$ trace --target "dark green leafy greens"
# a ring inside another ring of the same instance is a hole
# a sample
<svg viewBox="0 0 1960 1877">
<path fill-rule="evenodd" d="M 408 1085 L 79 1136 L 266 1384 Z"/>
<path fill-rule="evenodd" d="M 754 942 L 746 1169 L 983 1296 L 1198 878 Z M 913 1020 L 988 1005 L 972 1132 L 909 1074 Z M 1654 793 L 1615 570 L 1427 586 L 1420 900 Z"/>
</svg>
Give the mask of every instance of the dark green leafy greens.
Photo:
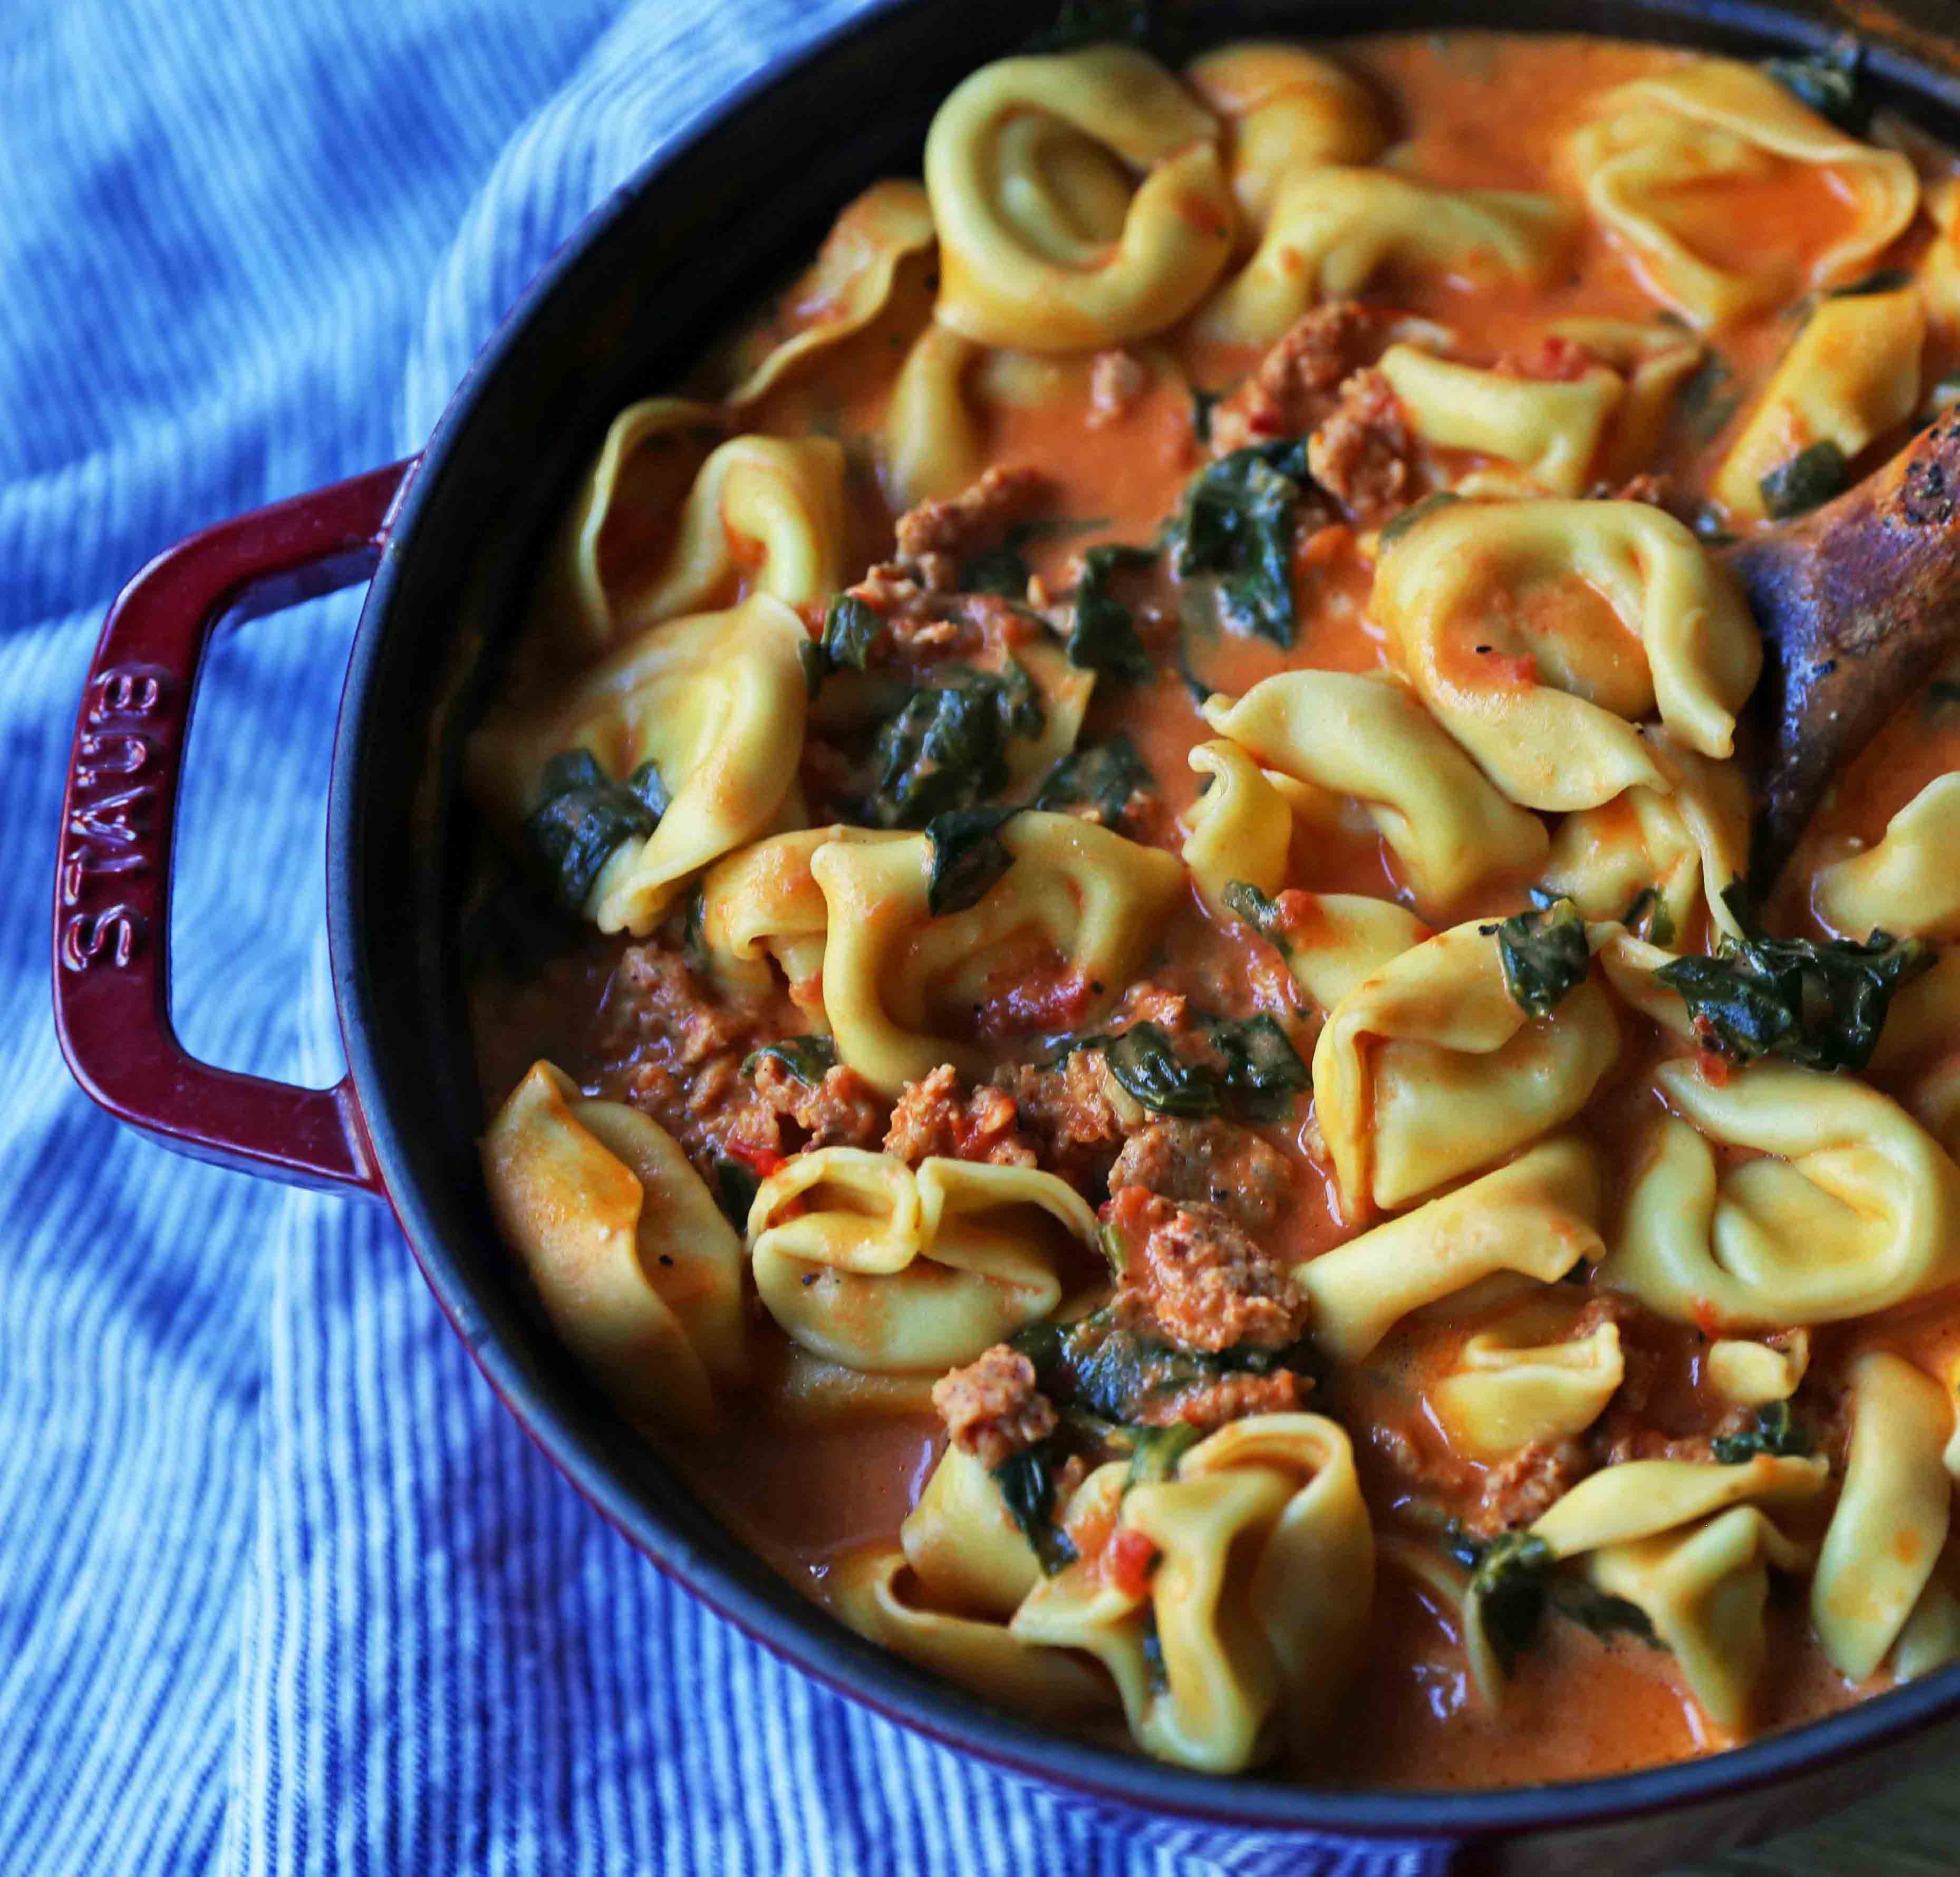
<svg viewBox="0 0 1960 1877">
<path fill-rule="evenodd" d="M 1285 930 L 1283 912 L 1278 902 L 1249 883 L 1236 880 L 1229 883 L 1223 896 L 1227 908 L 1253 927 L 1284 956 L 1290 955 L 1291 946 Z"/>
<path fill-rule="evenodd" d="M 724 1215 L 740 1230 L 744 1228 L 760 1183 L 754 1169 L 732 1157 L 719 1157 L 713 1163 L 718 1202 Z"/>
<path fill-rule="evenodd" d="M 1292 573 L 1293 539 L 1301 498 L 1311 482 L 1305 438 L 1248 446 L 1206 466 L 1192 478 L 1169 539 L 1177 576 L 1217 575 L 1221 611 L 1229 622 L 1288 647 L 1292 644 L 1297 623 Z"/>
<path fill-rule="evenodd" d="M 1787 1400 L 1771 1403 L 1759 1408 L 1748 1429 L 1715 1438 L 1711 1443 L 1713 1458 L 1725 1465 L 1743 1462 L 1760 1453 L 1776 1456 L 1807 1457 L 1814 1449 L 1803 1427 L 1796 1420 Z"/>
<path fill-rule="evenodd" d="M 928 911 L 934 915 L 963 911 L 975 905 L 1012 865 L 1013 857 L 1000 837 L 1000 830 L 1020 809 L 1010 806 L 955 810 L 936 816 L 926 826 L 931 853 L 928 895 Z"/>
<path fill-rule="evenodd" d="M 1881 269 L 1848 284 L 1831 290 L 1827 297 L 1835 298 L 1864 297 L 1897 291 L 1911 285 L 1914 276 L 1901 268 Z"/>
<path fill-rule="evenodd" d="M 1062 1457 L 1052 1437 L 1020 1449 L 993 1470 L 992 1476 L 1012 1516 L 1045 1570 L 1051 1574 L 1064 1567 L 1076 1554 L 1066 1535 L 1055 1523 L 1057 1473 Z"/>
<path fill-rule="evenodd" d="M 863 671 L 867 668 L 870 653 L 884 623 L 880 616 L 865 602 L 846 593 L 838 593 L 829 601 L 819 644 L 825 658 L 830 666 Z"/>
<path fill-rule="evenodd" d="M 1204 1437 L 1204 1430 L 1188 1422 L 1174 1422 L 1166 1426 L 1131 1428 L 1122 1430 L 1128 1440 L 1129 1462 L 1128 1486 L 1162 1481 L 1172 1478 L 1184 1454 Z"/>
<path fill-rule="evenodd" d="M 873 826 L 923 829 L 937 816 L 955 810 L 969 809 L 1003 786 L 1007 779 L 1006 746 L 1010 738 L 1039 736 L 1045 715 L 1024 672 L 1010 662 L 1001 673 L 953 665 L 943 668 L 934 686 L 915 691 L 878 730 L 873 748 L 874 781 L 865 813 Z"/>
<path fill-rule="evenodd" d="M 1094 809 L 1106 826 L 1120 829 L 1128 805 L 1135 794 L 1153 791 L 1155 780 L 1128 736 L 1118 733 L 1101 743 L 1082 747 L 1060 759 L 1042 781 L 1031 805 L 1037 810 L 1063 812 L 1080 806 Z"/>
<path fill-rule="evenodd" d="M 1869 125 L 1873 110 L 1859 81 L 1860 50 L 1854 41 L 1841 40 L 1823 56 L 1771 59 L 1763 62 L 1762 70 L 1803 103 L 1840 129 L 1861 136 Z"/>
<path fill-rule="evenodd" d="M 1041 1391 L 1064 1410 L 1094 1417 L 1098 1437 L 1122 1450 L 1134 1452 L 1135 1440 L 1151 1421 L 1173 1416 L 1179 1396 L 1233 1374 L 1269 1375 L 1286 1371 L 1311 1377 L 1313 1357 L 1305 1341 L 1277 1350 L 1244 1345 L 1217 1352 L 1182 1349 L 1119 1325 L 1107 1306 L 1069 1324 L 1043 1322 L 1020 1331 L 1010 1340 L 1033 1363 Z"/>
<path fill-rule="evenodd" d="M 555 755 L 546 764 L 536 803 L 523 826 L 525 847 L 547 880 L 559 904 L 571 913 L 581 911 L 601 870 L 619 845 L 651 835 L 667 805 L 667 796 L 654 763 L 643 762 L 623 784 L 610 779 L 590 751 L 581 748 Z"/>
<path fill-rule="evenodd" d="M 1190 389 L 1192 403 L 1192 423 L 1194 436 L 1198 442 L 1209 442 L 1211 438 L 1212 415 L 1214 410 L 1223 396 L 1223 393 L 1208 391 L 1193 385 Z"/>
<path fill-rule="evenodd" d="M 1741 401 L 1729 367 L 1723 356 L 1712 347 L 1707 351 L 1694 372 L 1682 382 L 1674 398 L 1672 417 L 1691 443 L 1699 445 L 1711 441 L 1731 418 Z"/>
<path fill-rule="evenodd" d="M 1927 943 L 1875 931 L 1865 942 L 1724 936 L 1714 957 L 1682 956 L 1657 969 L 1655 978 L 1679 993 L 1688 1007 L 1698 1041 L 1704 1048 L 1739 1064 L 1774 1053 L 1805 1067 L 1827 1071 L 1862 1071 L 1871 1060 L 1893 993 L 1933 961 Z"/>
<path fill-rule="evenodd" d="M 1075 593 L 1074 617 L 1065 648 L 1070 660 L 1078 666 L 1134 680 L 1147 680 L 1155 667 L 1137 634 L 1132 611 L 1114 593 L 1115 577 L 1124 572 L 1139 571 L 1153 565 L 1158 557 L 1154 549 L 1118 543 L 1103 543 L 1088 549 L 1081 555 L 1080 577 Z"/>
<path fill-rule="evenodd" d="M 1558 1573 L 1555 1558 L 1548 1543 L 1525 1530 L 1507 1531 L 1489 1540 L 1474 1539 L 1456 1529 L 1449 1549 L 1472 1571 L 1468 1595 L 1479 1608 L 1484 1635 L 1501 1668 L 1509 1674 L 1520 1653 L 1534 1641 L 1548 1607 L 1602 1637 L 1628 1633 L 1655 1646 L 1659 1642 L 1648 1617 L 1636 1605 Z"/>
<path fill-rule="evenodd" d="M 1659 889 L 1650 886 L 1642 889 L 1621 916 L 1621 923 L 1633 934 L 1655 946 L 1665 947 L 1672 943 L 1676 935 L 1672 919 Z"/>
<path fill-rule="evenodd" d="M 767 1043 L 752 1052 L 742 1063 L 742 1074 L 752 1078 L 760 1062 L 766 1058 L 777 1061 L 794 1078 L 812 1087 L 819 1084 L 837 1061 L 835 1039 L 829 1036 L 813 1035 L 781 1039 Z"/>
<path fill-rule="evenodd" d="M 1842 449 L 1834 442 L 1826 439 L 1813 443 L 1759 479 L 1759 488 L 1768 515 L 1773 520 L 1787 519 L 1815 509 L 1843 491 L 1848 479 L 1847 460 Z"/>
<path fill-rule="evenodd" d="M 963 563 L 959 572 L 959 586 L 962 591 L 989 593 L 1019 600 L 1026 595 L 1030 569 L 1014 545 L 1005 543 L 981 552 Z"/>
<path fill-rule="evenodd" d="M 1229 1113 L 1252 1119 L 1278 1119 L 1309 1083 L 1308 1070 L 1278 1022 L 1263 1013 L 1247 1019 L 1212 1017 L 1194 1012 L 1204 1042 L 1218 1061 L 1190 1061 L 1179 1055 L 1172 1038 L 1158 1023 L 1146 1020 L 1117 1033 L 1073 1039 L 1054 1059 L 1058 1061 L 1075 1051 L 1094 1050 L 1102 1054 L 1117 1083 L 1142 1105 L 1153 1112 L 1192 1119 Z"/>
<path fill-rule="evenodd" d="M 1532 1018 L 1544 1017 L 1588 975 L 1589 954 L 1583 921 L 1575 904 L 1567 897 L 1548 899 L 1534 908 L 1507 919 L 1488 929 L 1496 935 L 1507 988 L 1513 1001 Z"/>
</svg>

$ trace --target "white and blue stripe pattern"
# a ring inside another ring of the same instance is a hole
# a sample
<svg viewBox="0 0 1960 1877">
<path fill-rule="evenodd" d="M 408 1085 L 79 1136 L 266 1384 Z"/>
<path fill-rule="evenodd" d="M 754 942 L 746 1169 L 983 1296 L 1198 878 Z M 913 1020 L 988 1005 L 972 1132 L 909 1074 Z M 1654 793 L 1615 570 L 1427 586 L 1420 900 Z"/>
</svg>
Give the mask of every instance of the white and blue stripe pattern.
<svg viewBox="0 0 1960 1877">
<path fill-rule="evenodd" d="M 749 1873 L 772 1877 L 1066 1871 L 1090 1877 L 1348 1869 L 1326 1848 L 1115 1818 L 962 1761 L 801 1681 L 645 1566 L 548 1468 L 479 1381 L 379 1208 L 286 1191 L 169 1156 L 98 1116 L 67 1081 L 46 1016 L 47 902 L 61 767 L 85 660 L 112 590 L 154 550 L 208 520 L 377 464 L 415 447 L 499 313 L 590 205 L 737 78 L 850 11 L 847 0 L 654 0 L 616 20 L 609 0 L 10 0 L 0 18 L 0 1200 L 9 1226 L 0 1255 L 0 1877 L 121 1877 L 121 1873 Z M 224 1064 L 323 1083 L 339 1073 L 321 926 L 322 797 L 352 596 L 255 625 L 215 654 L 194 740 L 180 875 L 180 1025 L 192 1048 Z"/>
</svg>

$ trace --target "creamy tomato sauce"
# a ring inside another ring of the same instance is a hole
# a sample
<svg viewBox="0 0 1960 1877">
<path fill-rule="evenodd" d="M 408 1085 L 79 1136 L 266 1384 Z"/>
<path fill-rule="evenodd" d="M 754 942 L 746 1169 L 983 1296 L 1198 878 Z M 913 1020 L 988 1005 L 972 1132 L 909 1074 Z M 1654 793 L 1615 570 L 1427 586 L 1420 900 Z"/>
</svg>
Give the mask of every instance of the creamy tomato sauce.
<svg viewBox="0 0 1960 1877">
<path fill-rule="evenodd" d="M 1460 1310 L 1437 1322 L 1417 1312 L 1363 1361 L 1335 1369 L 1308 1403 L 1350 1429 L 1383 1551 L 1367 1661 L 1320 1776 L 1363 1784 L 1459 1787 L 1564 1779 L 1643 1766 L 1720 1747 L 1666 1650 L 1554 1621 L 1519 1660 L 1500 1715 L 1483 1713 L 1469 1692 L 1455 1611 L 1398 1559 L 1396 1547 L 1433 1538 L 1436 1507 L 1475 1508 L 1492 1470 L 1456 1452 L 1424 1401 L 1481 1322 Z M 1261 349 L 1208 346 L 1179 329 L 1137 348 L 1146 386 L 1112 415 L 1099 409 L 1090 360 L 997 355 L 984 365 L 983 459 L 1039 468 L 1052 490 L 1022 549 L 1036 581 L 1060 594 L 1089 547 L 1150 542 L 1209 454 L 1194 393 L 1222 394 L 1257 364 Z M 1612 85 L 1682 65 L 1680 52 L 1596 40 L 1462 33 L 1354 40 L 1327 49 L 1386 101 L 1396 127 L 1395 167 L 1448 188 L 1568 189 L 1560 151 L 1592 99 Z M 748 1543 L 820 1601 L 841 1554 L 895 1536 L 940 1452 L 940 1422 L 921 1402 L 913 1410 L 803 1428 L 739 1405 L 712 1440 L 675 1445 L 676 1463 Z M 542 1055 L 599 1096 L 643 1099 L 651 1074 L 685 1074 L 678 1045 L 621 1028 L 622 940 L 593 939 L 528 979 L 488 972 L 473 987 L 480 1072 L 494 1101 Z M 744 414 L 749 428 L 837 437 L 848 457 L 851 574 L 888 555 L 896 507 L 874 468 L 897 365 L 932 302 L 930 269 L 908 265 L 892 304 L 861 335 Z M 1279 671 L 1307 667 L 1367 673 L 1389 662 L 1383 635 L 1367 610 L 1377 545 L 1371 530 L 1338 520 L 1303 534 L 1293 556 L 1299 630 L 1292 647 L 1199 624 L 1183 649 L 1199 689 L 1236 695 Z M 1366 297 L 1452 329 L 1462 356 L 1493 360 L 1527 348 L 1551 321 L 1583 317 L 1653 322 L 1656 296 L 1625 247 L 1588 221 L 1558 275 L 1537 288 L 1388 278 Z M 1934 686 L 1838 780 L 1771 911 L 1783 931 L 1810 930 L 1807 885 L 1816 867 L 1870 843 L 1927 781 L 1960 767 L 1960 692 Z M 1694 245 L 1717 265 L 1788 269 L 1844 232 L 1852 208 L 1819 170 L 1771 161 L 1755 174 L 1680 190 L 1674 205 Z M 1791 334 L 1790 294 L 1720 332 L 1696 411 L 1666 427 L 1650 469 L 1667 477 L 1677 510 L 1691 510 Z M 1290 1006 L 1306 1048 L 1316 1023 L 1271 948 L 1243 924 L 1214 921 L 1192 893 L 1169 918 L 1146 976 L 1225 1016 Z M 1154 779 L 1158 801 L 1145 839 L 1177 851 L 1177 821 L 1199 795 L 1189 752 L 1213 735 L 1182 674 L 1166 666 L 1148 682 L 1098 685 L 1079 743 L 1127 735 Z M 1707 1335 L 1650 1316 L 1626 1328 L 1646 1382 L 1627 1430 L 1657 1442 L 1707 1430 L 1724 1411 L 1707 1383 Z M 1862 1693 L 1831 1672 L 1809 1631 L 1802 1576 L 1774 1582 L 1761 1723 L 1774 1730 L 1844 1705 Z M 1294 1122 L 1258 1130 L 1293 1169 L 1293 1200 L 1264 1241 L 1287 1261 L 1309 1260 L 1350 1236 L 1310 1106 Z M 1626 1143 L 1656 1102 L 1647 1072 L 1674 1045 L 1624 1010 L 1620 1056 L 1577 1123 L 1618 1184 L 1634 1175 Z M 1297 824 L 1288 884 L 1313 890 L 1405 897 L 1391 854 L 1367 817 L 1351 813 L 1331 829 Z M 1960 1347 L 1951 1309 L 1933 1304 L 1812 1332 L 1812 1376 L 1829 1379 L 1862 1349 L 1892 1347 L 1939 1374 Z M 1541 612 L 1529 595 L 1449 651 L 1450 658 L 1545 662 L 1581 628 L 1624 642 L 1604 602 L 1576 611 L 1570 592 Z M 620 562 L 659 554 L 700 452 L 679 444 L 647 463 L 600 551 Z M 1037 958 L 1016 977 L 1026 1007 L 981 1024 L 1003 1059 L 1034 1062 L 1073 1026 Z M 1427 923 L 1501 918 L 1525 906 L 1532 870 L 1491 879 Z M 789 294 L 733 349 L 748 364 L 826 310 Z M 781 985 L 736 1026 L 746 1039 L 803 1028 Z M 1644 662 L 1631 652 L 1612 691 L 1645 684 Z M 1676 942 L 1691 950 L 1707 939 L 1700 915 Z M 721 600 L 738 599 L 749 576 L 738 568 Z M 1908 233 L 1893 259 L 1910 259 L 1923 233 Z M 725 359 L 703 381 L 729 382 Z M 1570 1317 L 1589 1300 L 1573 1287 Z"/>
</svg>

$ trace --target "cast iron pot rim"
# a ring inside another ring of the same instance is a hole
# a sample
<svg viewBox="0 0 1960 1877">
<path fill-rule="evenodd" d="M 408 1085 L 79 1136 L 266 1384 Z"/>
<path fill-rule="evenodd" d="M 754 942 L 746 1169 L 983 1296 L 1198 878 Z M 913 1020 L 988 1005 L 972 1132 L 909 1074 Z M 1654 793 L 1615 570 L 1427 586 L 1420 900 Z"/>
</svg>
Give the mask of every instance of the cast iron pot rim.
<svg viewBox="0 0 1960 1877">
<path fill-rule="evenodd" d="M 421 1273 L 495 1394 L 581 1494 L 646 1557 L 739 1630 L 819 1683 L 930 1738 L 1024 1778 L 1142 1812 L 1254 1829 L 1411 1841 L 1504 1835 L 1616 1821 L 1758 1789 L 1910 1737 L 1960 1709 L 1960 1663 L 1822 1720 L 1723 1752 L 1632 1772 L 1555 1784 L 1464 1791 L 1328 1789 L 1247 1777 L 1222 1779 L 1090 1745 L 994 1710 L 849 1631 L 779 1579 L 763 1588 L 745 1583 L 665 1521 L 587 1447 L 558 1411 L 535 1398 L 518 1361 L 482 1322 L 462 1272 L 470 1254 L 445 1242 L 409 1165 L 402 1124 L 383 1095 L 384 1074 L 373 1042 L 356 887 L 362 727 L 402 560 L 485 383 L 498 370 L 520 331 L 586 253 L 687 148 L 758 106 L 786 73 L 899 13 L 937 0 L 873 0 L 864 11 L 759 69 L 669 138 L 579 225 L 505 313 L 456 390 L 410 475 L 362 609 L 350 657 L 329 786 L 327 906 L 332 978 L 348 1064 L 377 1171 Z M 1783 42 L 1828 35 L 1755 0 L 1635 0 L 1638 12 L 1709 21 Z M 1921 71 L 1908 57 L 1884 51 L 1883 68 L 1910 76 Z M 1599 31 L 1600 11 L 1582 7 L 1570 30 Z"/>
</svg>

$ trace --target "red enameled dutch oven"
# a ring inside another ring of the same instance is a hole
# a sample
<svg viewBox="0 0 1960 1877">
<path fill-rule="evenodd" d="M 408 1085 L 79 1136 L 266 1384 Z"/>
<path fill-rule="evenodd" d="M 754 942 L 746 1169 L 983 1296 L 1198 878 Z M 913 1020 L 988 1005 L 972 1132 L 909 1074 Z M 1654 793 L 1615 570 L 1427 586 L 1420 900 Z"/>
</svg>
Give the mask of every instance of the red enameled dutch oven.
<svg viewBox="0 0 1960 1877">
<path fill-rule="evenodd" d="M 876 176 L 915 172 L 931 111 L 962 76 L 1047 21 L 1055 0 L 896 0 L 740 91 L 687 144 L 661 155 L 593 215 L 503 323 L 419 457 L 221 524 L 167 551 L 135 578 L 109 614 L 83 699 L 68 779 L 55 906 L 55 1010 L 64 1052 L 82 1087 L 114 1115 L 180 1150 L 272 1177 L 387 1198 L 440 1303 L 498 1395 L 572 1482 L 656 1563 L 741 1627 L 824 1683 L 946 1743 L 1121 1812 L 1165 1814 L 1283 1836 L 1287 1867 L 1309 1872 L 1635 1872 L 1793 1827 L 1960 1743 L 1960 1665 L 1814 1726 L 1714 1758 L 1587 1783 L 1470 1793 L 1376 1793 L 1205 1777 L 1057 1737 L 991 1710 L 844 1631 L 730 1538 L 586 1385 L 527 1298 L 490 1222 L 473 1146 L 484 1113 L 468 1040 L 455 926 L 468 811 L 456 789 L 459 738 L 479 698 L 485 655 L 506 643 L 552 523 L 617 409 L 674 380 L 706 344 L 813 251 L 838 207 Z M 333 759 L 326 861 L 333 975 L 349 1073 L 331 1090 L 292 1088 L 197 1063 L 176 1042 L 168 1008 L 168 901 L 174 806 L 198 668 L 217 629 L 365 579 L 371 584 L 347 680 Z M 1745 56 L 1822 48 L 1855 28 L 1874 94 L 1960 144 L 1960 17 L 1950 0 L 1770 6 L 1734 0 L 1237 0 L 1186 10 L 1207 39 L 1475 26 L 1589 31 L 1691 43 Z"/>
</svg>

